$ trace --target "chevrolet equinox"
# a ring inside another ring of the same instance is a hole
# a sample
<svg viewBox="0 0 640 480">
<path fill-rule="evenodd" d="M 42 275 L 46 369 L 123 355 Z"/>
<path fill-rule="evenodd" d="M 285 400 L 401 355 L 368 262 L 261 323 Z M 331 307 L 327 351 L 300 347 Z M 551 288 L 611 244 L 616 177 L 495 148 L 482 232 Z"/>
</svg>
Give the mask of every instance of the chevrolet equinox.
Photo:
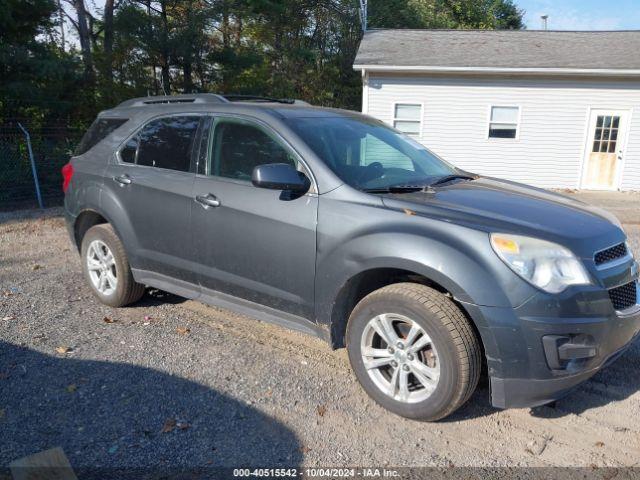
<svg viewBox="0 0 640 480">
<path fill-rule="evenodd" d="M 469 399 L 484 367 L 488 375 L 492 405 L 502 408 L 536 406 L 554 401 L 613 361 L 629 346 L 640 330 L 638 269 L 618 220 L 607 212 L 555 193 L 504 180 L 475 175 L 452 166 L 413 139 L 372 118 L 354 112 L 313 107 L 300 101 L 204 94 L 132 99 L 99 114 L 63 171 L 66 219 L 70 236 L 80 252 L 86 281 L 99 301 L 116 308 L 138 301 L 149 286 L 319 336 L 335 348 L 346 347 L 355 376 L 372 399 L 396 414 L 421 420 L 438 420 L 451 414 Z"/>
</svg>

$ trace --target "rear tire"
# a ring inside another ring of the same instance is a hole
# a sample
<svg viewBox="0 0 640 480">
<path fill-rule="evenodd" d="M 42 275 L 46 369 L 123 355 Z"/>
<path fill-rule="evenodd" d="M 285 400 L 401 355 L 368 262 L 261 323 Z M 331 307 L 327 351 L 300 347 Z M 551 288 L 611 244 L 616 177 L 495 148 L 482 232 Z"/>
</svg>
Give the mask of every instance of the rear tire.
<svg viewBox="0 0 640 480">
<path fill-rule="evenodd" d="M 137 302 L 144 295 L 145 286 L 136 282 L 133 277 L 125 250 L 123 245 L 110 224 L 100 224 L 89 229 L 82 240 L 81 253 L 84 276 L 94 295 L 103 303 L 112 307 L 121 307 Z"/>
<path fill-rule="evenodd" d="M 424 285 L 412 283 L 399 283 L 384 287 L 369 294 L 358 303 L 352 312 L 348 321 L 346 340 L 349 357 L 353 369 L 364 390 L 381 406 L 403 417 L 428 421 L 435 421 L 450 415 L 467 401 L 475 389 L 481 372 L 481 349 L 479 341 L 469 321 L 452 301 L 441 293 Z"/>
</svg>

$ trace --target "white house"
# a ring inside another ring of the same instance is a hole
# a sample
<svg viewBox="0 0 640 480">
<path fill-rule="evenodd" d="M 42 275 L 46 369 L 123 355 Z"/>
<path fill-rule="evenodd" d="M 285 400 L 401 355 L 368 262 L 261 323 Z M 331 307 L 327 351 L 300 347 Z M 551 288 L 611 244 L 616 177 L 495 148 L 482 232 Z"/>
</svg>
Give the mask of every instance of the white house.
<svg viewBox="0 0 640 480">
<path fill-rule="evenodd" d="M 411 135 L 440 156 L 465 170 L 549 188 L 564 188 L 640 190 L 640 31 L 591 32 L 527 31 L 397 30 L 373 30 L 365 33 L 353 66 L 363 74 L 363 111 Z"/>
</svg>

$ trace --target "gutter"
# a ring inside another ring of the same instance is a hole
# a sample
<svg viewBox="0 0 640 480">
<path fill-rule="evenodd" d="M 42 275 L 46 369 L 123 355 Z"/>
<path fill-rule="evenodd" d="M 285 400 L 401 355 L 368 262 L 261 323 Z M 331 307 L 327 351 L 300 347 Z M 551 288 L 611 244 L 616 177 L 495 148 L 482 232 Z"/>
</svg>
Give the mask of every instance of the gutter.
<svg viewBox="0 0 640 480">
<path fill-rule="evenodd" d="M 560 75 L 610 77 L 614 76 L 623 77 L 640 77 L 640 69 L 589 69 L 567 68 L 542 68 L 538 67 L 532 68 L 490 67 L 461 67 L 439 66 L 416 66 L 382 65 L 354 64 L 353 69 L 370 72 L 391 72 L 414 73 L 434 73 L 481 74 L 542 75 Z"/>
</svg>

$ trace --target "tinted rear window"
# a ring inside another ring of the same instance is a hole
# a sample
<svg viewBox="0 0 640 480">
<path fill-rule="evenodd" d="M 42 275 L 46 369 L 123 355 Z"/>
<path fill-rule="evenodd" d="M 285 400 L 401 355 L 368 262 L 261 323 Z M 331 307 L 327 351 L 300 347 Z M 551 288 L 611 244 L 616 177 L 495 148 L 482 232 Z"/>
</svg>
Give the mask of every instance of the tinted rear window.
<svg viewBox="0 0 640 480">
<path fill-rule="evenodd" d="M 81 140 L 74 153 L 76 155 L 81 155 L 88 151 L 102 140 L 108 135 L 127 121 L 127 119 L 111 118 L 106 119 L 104 118 L 97 118 L 92 124 Z"/>
<path fill-rule="evenodd" d="M 189 172 L 193 145 L 200 120 L 200 116 L 173 116 L 152 121 L 143 128 L 139 135 L 139 144 L 137 156 L 137 164 L 141 165 L 187 172 Z"/>
</svg>

